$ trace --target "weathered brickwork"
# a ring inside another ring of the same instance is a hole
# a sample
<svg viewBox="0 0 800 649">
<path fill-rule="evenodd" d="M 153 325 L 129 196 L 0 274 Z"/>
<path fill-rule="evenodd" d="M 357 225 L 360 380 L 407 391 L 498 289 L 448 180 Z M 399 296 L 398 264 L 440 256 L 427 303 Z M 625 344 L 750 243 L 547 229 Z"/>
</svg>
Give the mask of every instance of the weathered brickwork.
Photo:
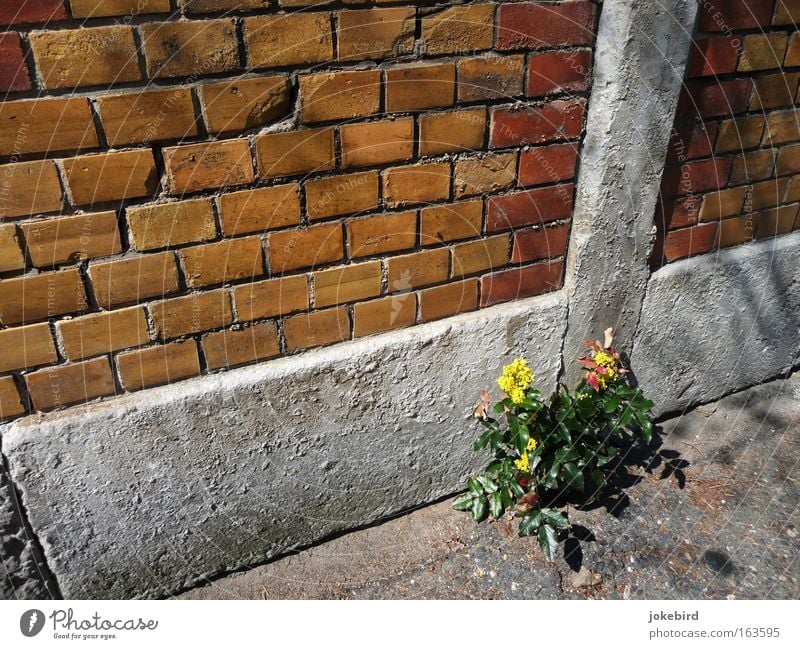
<svg viewBox="0 0 800 649">
<path fill-rule="evenodd" d="M 684 88 L 679 103 L 656 215 L 657 239 L 652 261 L 655 266 L 718 249 L 778 235 L 800 228 L 800 96 L 798 92 L 800 80 L 800 0 L 711 0 L 702 4 Z"/>
<path fill-rule="evenodd" d="M 0 9 L 0 319 L 0 420 L 154 386 L 341 341 L 397 329 L 560 288 L 570 230 L 578 154 L 588 104 L 595 32 L 601 4 L 587 0 L 521 2 L 378 0 L 320 2 L 248 0 L 8 0 Z M 774 117 L 773 138 L 791 138 L 792 125 Z M 770 65 L 766 59 L 754 43 L 753 65 Z M 783 164 L 800 156 L 787 147 Z M 793 56 L 794 41 L 781 44 Z"/>
</svg>

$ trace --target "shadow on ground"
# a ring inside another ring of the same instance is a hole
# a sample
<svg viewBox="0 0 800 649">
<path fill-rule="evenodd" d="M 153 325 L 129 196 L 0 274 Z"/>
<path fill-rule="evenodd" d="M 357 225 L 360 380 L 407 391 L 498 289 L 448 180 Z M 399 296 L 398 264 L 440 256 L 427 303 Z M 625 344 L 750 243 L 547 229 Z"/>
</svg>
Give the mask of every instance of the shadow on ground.
<svg viewBox="0 0 800 649">
<path fill-rule="evenodd" d="M 451 510 L 449 500 L 235 575 L 231 575 L 181 595 L 183 599 L 269 598 L 557 598 L 748 599 L 800 597 L 798 558 L 800 554 L 798 464 L 800 457 L 800 375 L 744 391 L 661 423 L 659 452 L 629 465 L 618 490 L 598 506 L 569 510 L 571 525 L 558 560 L 547 562 L 534 539 L 517 537 L 517 521 L 510 518 L 476 525 L 467 515 Z"/>
</svg>

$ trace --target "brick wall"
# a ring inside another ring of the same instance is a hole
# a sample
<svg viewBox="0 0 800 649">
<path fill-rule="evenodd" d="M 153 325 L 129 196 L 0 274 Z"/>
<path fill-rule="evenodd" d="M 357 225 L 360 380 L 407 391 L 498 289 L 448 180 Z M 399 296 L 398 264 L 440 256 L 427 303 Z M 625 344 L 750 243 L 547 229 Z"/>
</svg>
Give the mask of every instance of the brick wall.
<svg viewBox="0 0 800 649">
<path fill-rule="evenodd" d="M 687 79 L 679 104 L 656 216 L 658 239 L 652 262 L 656 266 L 686 257 L 800 229 L 800 114 L 796 110 L 800 72 L 800 0 L 702 0 Z"/>
<path fill-rule="evenodd" d="M 598 5 L 587 1 L 520 3 L 266 0 L 7 0 L 0 5 L 0 92 L 0 385 L 0 419 L 48 410 L 448 316 L 557 289 L 561 285 L 572 207 L 578 143 L 583 133 Z"/>
</svg>

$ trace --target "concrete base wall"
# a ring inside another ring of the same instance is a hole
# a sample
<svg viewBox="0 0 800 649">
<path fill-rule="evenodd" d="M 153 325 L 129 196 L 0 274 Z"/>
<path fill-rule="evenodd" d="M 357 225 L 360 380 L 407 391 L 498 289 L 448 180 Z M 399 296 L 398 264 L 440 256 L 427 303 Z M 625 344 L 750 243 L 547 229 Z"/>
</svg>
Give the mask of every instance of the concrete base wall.
<svg viewBox="0 0 800 649">
<path fill-rule="evenodd" d="M 132 395 L 81 408 L 13 422 L 2 431 L 3 450 L 62 594 L 68 598 L 118 598 L 163 596 L 196 583 L 201 578 L 245 567 L 340 531 L 368 523 L 454 492 L 479 462 L 470 447 L 480 429 L 470 415 L 481 388 L 497 390 L 495 380 L 503 364 L 524 355 L 539 372 L 538 383 L 546 393 L 555 387 L 566 320 L 566 300 L 560 292 L 415 328 Z"/>
<path fill-rule="evenodd" d="M 656 404 L 658 413 L 678 411 L 693 405 L 714 400 L 722 396 L 788 373 L 800 360 L 800 232 L 671 264 L 655 272 L 649 280 L 631 359 L 632 367 L 643 388 Z"/>
</svg>

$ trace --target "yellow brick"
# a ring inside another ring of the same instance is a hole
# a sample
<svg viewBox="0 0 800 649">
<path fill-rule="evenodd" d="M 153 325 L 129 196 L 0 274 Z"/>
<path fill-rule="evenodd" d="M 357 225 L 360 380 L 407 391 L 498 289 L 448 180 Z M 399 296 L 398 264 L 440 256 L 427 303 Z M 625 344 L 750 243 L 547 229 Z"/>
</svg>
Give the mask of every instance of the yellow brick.
<svg viewBox="0 0 800 649">
<path fill-rule="evenodd" d="M 170 0 L 69 0 L 73 18 L 97 18 L 101 17 L 133 15 L 170 12 Z"/>
<path fill-rule="evenodd" d="M 271 233 L 268 239 L 270 268 L 273 273 L 282 273 L 290 270 L 316 266 L 341 260 L 344 255 L 343 241 L 341 224 L 336 223 L 313 226 L 305 229 L 291 230 Z"/>
<path fill-rule="evenodd" d="M 441 200 L 449 198 L 451 177 L 450 164 L 445 162 L 436 162 L 389 168 L 384 173 L 383 177 L 384 185 L 384 198 L 390 207 Z"/>
<path fill-rule="evenodd" d="M 116 212 L 102 212 L 73 216 L 64 216 L 53 219 L 38 220 L 21 224 L 29 254 L 34 266 L 45 267 L 97 257 L 114 255 L 121 251 L 121 244 L 118 229 Z"/>
<path fill-rule="evenodd" d="M 494 39 L 494 25 L 493 18 L 495 4 L 477 4 L 473 5 L 449 7 L 433 15 L 422 18 L 422 39 L 425 53 L 429 55 L 446 54 L 463 54 L 478 50 L 488 49 L 492 47 Z"/>
<path fill-rule="evenodd" d="M 223 241 L 184 249 L 179 252 L 183 264 L 187 286 L 192 287 L 199 287 L 230 282 L 262 275 L 264 271 L 263 258 L 260 237 L 254 236 Z"/>
<path fill-rule="evenodd" d="M 87 402 L 99 397 L 113 395 L 116 390 L 108 358 L 100 357 L 89 361 L 42 369 L 26 375 L 27 387 L 35 409 L 45 411 L 74 404 Z"/>
<path fill-rule="evenodd" d="M 299 183 L 288 184 L 230 193 L 220 196 L 219 201 L 221 223 L 223 235 L 228 236 L 250 233 L 258 233 L 300 223 Z"/>
<path fill-rule="evenodd" d="M 59 322 L 57 326 L 66 355 L 70 360 L 77 360 L 126 348 L 147 344 L 150 340 L 146 318 L 143 307 L 133 307 L 120 310 L 93 314 Z"/>
<path fill-rule="evenodd" d="M 302 120 L 306 123 L 349 119 L 376 114 L 380 108 L 381 84 L 381 75 L 379 71 L 368 70 L 364 71 L 348 71 L 324 72 L 299 76 L 300 96 L 302 107 Z"/>
<path fill-rule="evenodd" d="M 24 268 L 25 262 L 20 243 L 15 226 L 10 224 L 0 224 L 0 272 L 4 272 L 18 270 Z"/>
<path fill-rule="evenodd" d="M 13 377 L 7 376 L 5 377 L 0 377 L 0 421 L 5 421 L 25 413 L 26 409 L 22 402 L 14 381 Z"/>
<path fill-rule="evenodd" d="M 334 130 L 330 128 L 321 128 L 263 135 L 256 138 L 256 153 L 258 162 L 259 176 L 264 179 L 329 170 L 335 168 L 336 160 L 334 145 Z"/>
<path fill-rule="evenodd" d="M 232 314 L 229 296 L 225 289 L 195 293 L 185 296 L 156 302 L 150 305 L 150 309 L 159 339 L 166 340 L 190 334 L 224 327 L 232 322 Z"/>
<path fill-rule="evenodd" d="M 66 182 L 74 205 L 91 205 L 100 203 L 154 195 L 159 183 L 152 151 L 147 149 L 133 151 L 113 152 L 66 159 L 62 161 Z"/>
<path fill-rule="evenodd" d="M 357 61 L 390 58 L 413 53 L 416 21 L 414 8 L 402 7 L 355 10 L 351 9 L 338 12 L 338 45 L 339 61 Z"/>
<path fill-rule="evenodd" d="M 58 359 L 52 334 L 48 323 L 40 323 L 31 325 L 0 330 L 0 372 L 27 369 L 37 366 L 56 362 Z"/>
<path fill-rule="evenodd" d="M 483 205 L 482 199 L 423 208 L 420 213 L 421 245 L 428 245 L 480 236 L 482 223 Z"/>
<path fill-rule="evenodd" d="M 723 190 L 705 195 L 703 201 L 699 216 L 700 221 L 708 222 L 731 216 L 737 215 L 742 211 L 748 188 L 745 186 Z"/>
<path fill-rule="evenodd" d="M 472 151 L 483 148 L 486 125 L 486 112 L 484 108 L 441 113 L 432 113 L 421 116 L 419 121 L 420 129 L 420 156 L 430 156 L 449 152 Z"/>
<path fill-rule="evenodd" d="M 412 293 L 395 296 L 354 304 L 354 333 L 356 337 L 403 328 L 414 324 L 416 319 L 416 296 Z"/>
<path fill-rule="evenodd" d="M 410 254 L 390 257 L 387 261 L 388 271 L 388 292 L 399 292 L 447 281 L 449 270 L 449 251 L 445 248 L 439 248 Z"/>
<path fill-rule="evenodd" d="M 477 309 L 477 290 L 478 280 L 474 278 L 463 281 L 425 289 L 419 292 L 418 297 L 420 305 L 420 321 L 424 322 Z"/>
<path fill-rule="evenodd" d="M 234 298 L 240 320 L 247 321 L 284 315 L 297 311 L 308 310 L 309 302 L 307 280 L 304 275 L 272 279 L 238 286 L 234 290 Z"/>
<path fill-rule="evenodd" d="M 168 191 L 173 194 L 190 193 L 205 190 L 253 183 L 254 177 L 250 152 L 247 140 L 236 139 L 167 148 L 163 150 Z"/>
<path fill-rule="evenodd" d="M 290 98 L 286 75 L 271 76 L 245 79 L 200 85 L 199 93 L 203 108 L 208 131 L 215 134 L 240 131 L 257 128 L 275 121 L 285 116 L 290 108 Z"/>
<path fill-rule="evenodd" d="M 152 347 L 143 350 L 121 353 L 117 357 L 121 385 L 126 390 L 132 391 L 163 384 L 167 384 L 198 375 L 200 371 L 199 360 L 195 340 L 186 341 Z"/>
<path fill-rule="evenodd" d="M 216 227 L 211 203 L 207 198 L 186 201 L 166 203 L 127 208 L 126 212 L 133 246 L 138 250 L 148 250 L 194 242 L 207 241 L 216 237 Z"/>
<path fill-rule="evenodd" d="M 509 258 L 509 235 L 501 235 L 476 241 L 459 244 L 453 247 L 452 253 L 453 257 L 453 268 L 452 273 L 454 277 L 460 277 L 479 272 L 491 270 L 497 270 L 506 265 Z"/>
<path fill-rule="evenodd" d="M 232 367 L 280 355 L 280 346 L 277 333 L 277 328 L 274 322 L 265 322 L 238 330 L 229 330 L 207 334 L 202 337 L 202 345 L 208 368 L 212 370 L 224 367 Z"/>
<path fill-rule="evenodd" d="M 9 325 L 48 319 L 60 315 L 84 311 L 88 306 L 82 279 L 77 269 L 59 271 L 0 280 L 0 322 Z"/>
<path fill-rule="evenodd" d="M 305 184 L 307 214 L 312 221 L 338 215 L 349 214 L 375 209 L 378 205 L 379 180 L 377 171 L 367 171 L 353 174 L 341 175 L 309 180 Z"/>
<path fill-rule="evenodd" d="M 248 55 L 248 63 L 253 68 L 266 68 L 309 64 L 329 61 L 333 59 L 333 44 L 330 15 L 326 11 L 312 13 L 296 13 L 244 18 L 244 38 Z"/>
<path fill-rule="evenodd" d="M 338 267 L 315 272 L 313 278 L 315 293 L 315 307 L 323 307 L 335 305 L 376 296 L 380 294 L 381 286 L 381 265 L 379 261 Z"/>
<path fill-rule="evenodd" d="M 324 345 L 342 341 L 350 338 L 350 322 L 346 307 L 337 308 L 292 316 L 287 319 L 284 326 L 285 335 L 288 351 Z"/>
<path fill-rule="evenodd" d="M 516 152 L 489 154 L 479 157 L 467 157 L 457 160 L 455 166 L 455 175 L 454 190 L 456 198 L 485 194 L 509 188 L 516 182 L 516 168 L 517 156 Z"/>
<path fill-rule="evenodd" d="M 38 161 L 5 165 L 0 166 L 0 173 L 2 193 L 0 197 L 0 219 L 34 215 L 61 210 L 63 205 L 62 192 L 56 172 L 56 167 L 52 161 Z"/>
<path fill-rule="evenodd" d="M 349 248 L 352 257 L 360 257 L 407 249 L 414 247 L 417 241 L 417 214 L 414 210 L 365 218 L 348 221 L 347 225 Z"/>
<path fill-rule="evenodd" d="M 104 262 L 90 264 L 89 273 L 97 303 L 101 307 L 107 309 L 124 304 L 139 302 L 148 298 L 163 297 L 177 291 L 179 285 L 176 261 L 172 252 L 159 253 L 133 257 Z"/>
<path fill-rule="evenodd" d="M 399 162 L 411 158 L 413 154 L 414 136 L 414 129 L 413 118 L 400 118 L 395 120 L 386 120 L 361 124 L 343 125 L 340 129 L 340 136 L 342 151 L 342 167 L 348 167 L 375 166 L 392 162 Z"/>
<path fill-rule="evenodd" d="M 27 100 L 0 102 L 0 155 L 6 156 L 41 152 L 72 151 L 98 147 L 98 140 L 88 100 L 87 98 L 64 98 L 32 99 Z"/>
</svg>

